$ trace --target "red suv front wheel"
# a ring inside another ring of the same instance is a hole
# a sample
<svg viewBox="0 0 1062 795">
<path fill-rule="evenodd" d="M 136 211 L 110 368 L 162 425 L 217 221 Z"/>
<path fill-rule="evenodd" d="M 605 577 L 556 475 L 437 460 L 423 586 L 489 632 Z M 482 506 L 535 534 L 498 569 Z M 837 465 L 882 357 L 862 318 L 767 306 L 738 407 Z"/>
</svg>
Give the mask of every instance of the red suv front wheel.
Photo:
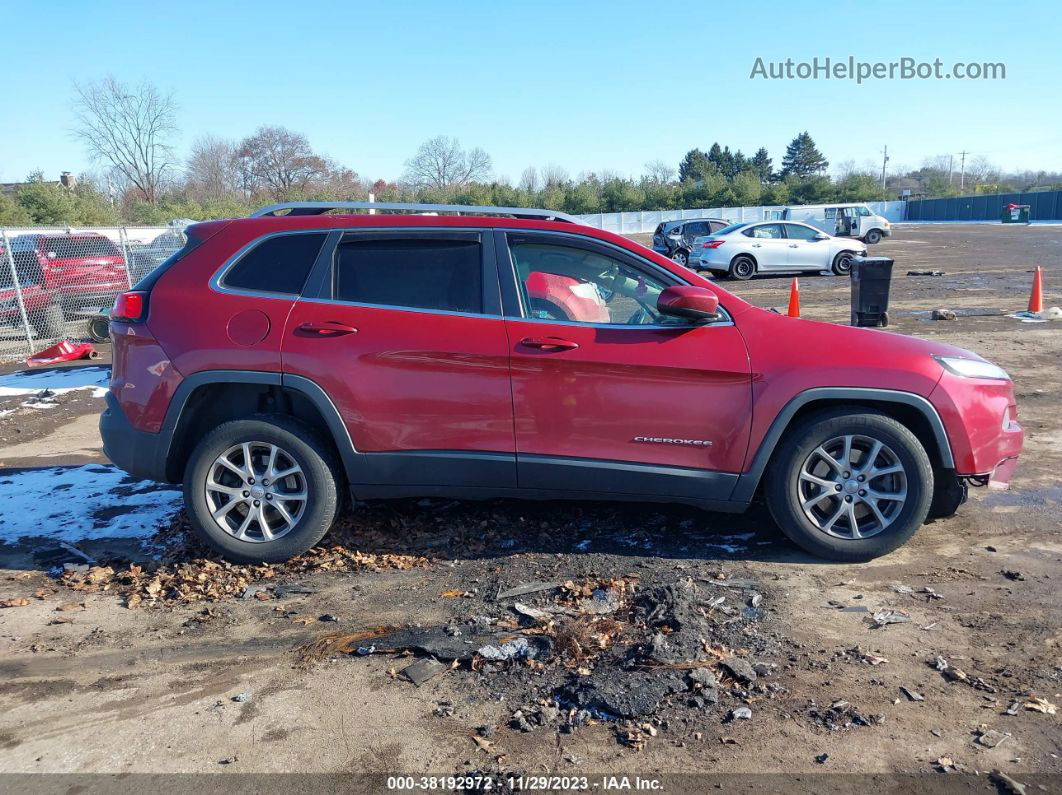
<svg viewBox="0 0 1062 795">
<path fill-rule="evenodd" d="M 865 561 L 887 553 L 906 542 L 926 520 L 933 494 L 933 471 L 924 447 L 908 428 L 886 415 L 873 411 L 836 409 L 811 416 L 789 431 L 775 454 L 767 474 L 766 493 L 769 509 L 782 531 L 797 544 L 815 555 L 839 561 Z"/>
</svg>

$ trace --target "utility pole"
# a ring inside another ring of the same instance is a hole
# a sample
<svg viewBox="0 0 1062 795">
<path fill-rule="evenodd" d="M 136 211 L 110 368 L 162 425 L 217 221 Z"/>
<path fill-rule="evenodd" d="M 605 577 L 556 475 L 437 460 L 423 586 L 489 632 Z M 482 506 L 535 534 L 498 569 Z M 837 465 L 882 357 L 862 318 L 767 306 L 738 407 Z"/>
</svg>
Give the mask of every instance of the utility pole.
<svg viewBox="0 0 1062 795">
<path fill-rule="evenodd" d="M 948 178 L 949 186 L 953 185 L 952 184 L 953 166 L 953 155 L 949 155 Z"/>
<path fill-rule="evenodd" d="M 887 152 L 887 144 L 882 151 L 883 157 L 883 162 L 881 178 L 881 183 L 883 190 L 886 185 L 886 165 L 889 159 Z"/>
<path fill-rule="evenodd" d="M 960 190 L 964 190 L 964 169 L 965 157 L 968 153 L 967 151 L 963 151 L 960 153 L 961 157 L 960 186 Z"/>
</svg>

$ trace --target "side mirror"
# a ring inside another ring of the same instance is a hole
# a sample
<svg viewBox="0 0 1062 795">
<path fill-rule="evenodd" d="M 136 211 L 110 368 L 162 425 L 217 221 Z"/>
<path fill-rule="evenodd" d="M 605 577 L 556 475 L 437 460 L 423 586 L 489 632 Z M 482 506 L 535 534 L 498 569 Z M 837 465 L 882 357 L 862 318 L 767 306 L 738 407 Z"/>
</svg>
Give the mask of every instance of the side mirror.
<svg viewBox="0 0 1062 795">
<path fill-rule="evenodd" d="M 820 241 L 829 239 L 829 235 L 828 235 L 820 231 L 814 238 L 814 240 Z"/>
<path fill-rule="evenodd" d="M 660 314 L 704 322 L 716 319 L 718 315 L 719 301 L 715 293 L 703 287 L 689 286 L 672 286 L 663 290 L 658 298 L 657 309 Z"/>
</svg>

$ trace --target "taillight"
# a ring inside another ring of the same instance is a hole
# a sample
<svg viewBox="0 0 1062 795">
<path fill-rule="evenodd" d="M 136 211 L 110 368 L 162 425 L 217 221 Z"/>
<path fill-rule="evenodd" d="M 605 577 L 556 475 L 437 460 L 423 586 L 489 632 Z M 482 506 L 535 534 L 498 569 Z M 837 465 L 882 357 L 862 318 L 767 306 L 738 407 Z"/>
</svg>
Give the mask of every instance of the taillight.
<svg viewBox="0 0 1062 795">
<path fill-rule="evenodd" d="M 725 242 L 721 240 L 715 241 L 709 241 L 702 244 L 702 249 L 715 249 L 721 246 Z"/>
<path fill-rule="evenodd" d="M 118 295 L 110 315 L 111 319 L 124 322 L 140 322 L 144 320 L 146 314 L 147 296 L 145 292 L 125 292 Z"/>
</svg>

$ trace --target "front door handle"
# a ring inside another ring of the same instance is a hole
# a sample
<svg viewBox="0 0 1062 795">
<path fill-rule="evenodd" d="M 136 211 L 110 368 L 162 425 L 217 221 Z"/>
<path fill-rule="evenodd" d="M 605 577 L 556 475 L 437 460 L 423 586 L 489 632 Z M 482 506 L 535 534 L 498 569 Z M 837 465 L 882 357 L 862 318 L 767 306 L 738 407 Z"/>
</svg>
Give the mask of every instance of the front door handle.
<svg viewBox="0 0 1062 795">
<path fill-rule="evenodd" d="M 762 247 L 762 244 L 756 243 L 751 245 L 753 246 L 751 247 L 757 247 L 755 248 Z"/>
<path fill-rule="evenodd" d="M 542 338 L 526 338 L 520 341 L 520 344 L 529 347 L 545 350 L 568 350 L 575 349 L 579 347 L 578 343 L 565 339 L 554 337 L 546 337 Z"/>
<path fill-rule="evenodd" d="M 334 337 L 357 333 L 357 328 L 335 321 L 324 321 L 322 322 L 307 322 L 300 325 L 296 328 L 296 332 L 302 336 L 325 337 Z"/>
<path fill-rule="evenodd" d="M 798 248 L 798 245 L 796 244 L 789 244 L 788 248 Z"/>
</svg>

